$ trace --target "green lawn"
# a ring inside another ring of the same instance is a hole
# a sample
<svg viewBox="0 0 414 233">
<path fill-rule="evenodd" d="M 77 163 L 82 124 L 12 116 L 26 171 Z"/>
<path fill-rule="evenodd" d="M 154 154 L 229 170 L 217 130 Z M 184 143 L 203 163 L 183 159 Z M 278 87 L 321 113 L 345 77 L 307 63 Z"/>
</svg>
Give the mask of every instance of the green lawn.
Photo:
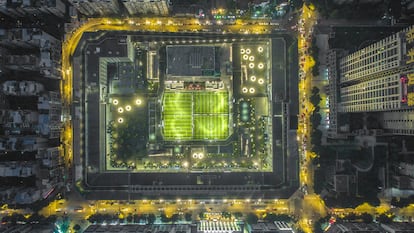
<svg viewBox="0 0 414 233">
<path fill-rule="evenodd" d="M 195 116 L 194 120 L 195 124 L 194 135 L 194 139 L 201 140 L 220 140 L 228 138 L 228 130 L 229 120 L 228 115 L 220 114 L 221 115 L 201 115 Z"/>
<path fill-rule="evenodd" d="M 163 132 L 165 140 L 201 140 L 205 139 L 210 140 L 222 140 L 228 138 L 229 110 L 229 99 L 228 92 L 216 92 L 210 91 L 203 92 L 165 92 L 163 100 L 163 117 L 164 125 Z"/>
<path fill-rule="evenodd" d="M 195 101 L 195 114 L 228 114 L 228 92 L 196 92 L 194 93 Z"/>
</svg>

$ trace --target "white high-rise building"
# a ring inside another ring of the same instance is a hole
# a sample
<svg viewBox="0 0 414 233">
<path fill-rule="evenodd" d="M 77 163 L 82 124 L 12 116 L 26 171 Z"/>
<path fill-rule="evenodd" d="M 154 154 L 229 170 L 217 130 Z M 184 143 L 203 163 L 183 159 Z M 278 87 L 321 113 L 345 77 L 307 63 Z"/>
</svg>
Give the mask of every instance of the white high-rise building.
<svg viewBox="0 0 414 233">
<path fill-rule="evenodd" d="M 371 45 L 361 49 L 340 59 L 339 70 L 339 86 L 340 102 L 337 108 L 338 112 L 352 113 L 365 112 L 378 112 L 378 117 L 384 130 L 389 133 L 407 135 L 414 135 L 414 25 L 404 30 L 394 34 Z"/>
</svg>

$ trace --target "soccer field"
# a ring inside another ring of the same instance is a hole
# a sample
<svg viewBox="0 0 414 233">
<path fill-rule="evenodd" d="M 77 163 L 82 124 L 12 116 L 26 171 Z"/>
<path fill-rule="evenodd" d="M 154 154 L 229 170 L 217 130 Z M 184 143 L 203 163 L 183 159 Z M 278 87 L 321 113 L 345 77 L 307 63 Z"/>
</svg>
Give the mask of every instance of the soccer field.
<svg viewBox="0 0 414 233">
<path fill-rule="evenodd" d="M 228 92 L 209 92 L 165 92 L 163 99 L 163 119 L 164 123 L 163 134 L 165 140 L 222 140 L 227 138 L 229 133 L 229 97 Z"/>
</svg>

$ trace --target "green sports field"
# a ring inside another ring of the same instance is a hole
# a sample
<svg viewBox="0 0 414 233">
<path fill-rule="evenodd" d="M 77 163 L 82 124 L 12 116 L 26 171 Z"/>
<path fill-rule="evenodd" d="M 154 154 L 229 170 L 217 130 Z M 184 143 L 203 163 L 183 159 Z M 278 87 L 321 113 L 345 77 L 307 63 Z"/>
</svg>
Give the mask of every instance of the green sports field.
<svg viewBox="0 0 414 233">
<path fill-rule="evenodd" d="M 229 97 L 228 92 L 199 91 L 195 92 L 165 92 L 163 98 L 163 111 L 162 115 L 164 124 L 163 130 L 164 140 L 223 140 L 227 138 L 229 133 Z"/>
</svg>

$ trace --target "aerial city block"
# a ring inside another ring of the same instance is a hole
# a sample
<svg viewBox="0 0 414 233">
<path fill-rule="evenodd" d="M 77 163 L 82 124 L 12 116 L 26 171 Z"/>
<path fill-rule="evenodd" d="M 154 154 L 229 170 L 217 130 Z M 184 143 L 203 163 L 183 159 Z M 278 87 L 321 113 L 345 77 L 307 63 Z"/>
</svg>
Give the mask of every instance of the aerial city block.
<svg viewBox="0 0 414 233">
<path fill-rule="evenodd" d="M 67 233 L 119 232 L 154 233 L 376 233 L 414 233 L 414 2 L 405 0 L 385 1 L 334 0 L 330 1 L 307 0 L 69 0 L 0 1 L 0 232 Z"/>
</svg>

